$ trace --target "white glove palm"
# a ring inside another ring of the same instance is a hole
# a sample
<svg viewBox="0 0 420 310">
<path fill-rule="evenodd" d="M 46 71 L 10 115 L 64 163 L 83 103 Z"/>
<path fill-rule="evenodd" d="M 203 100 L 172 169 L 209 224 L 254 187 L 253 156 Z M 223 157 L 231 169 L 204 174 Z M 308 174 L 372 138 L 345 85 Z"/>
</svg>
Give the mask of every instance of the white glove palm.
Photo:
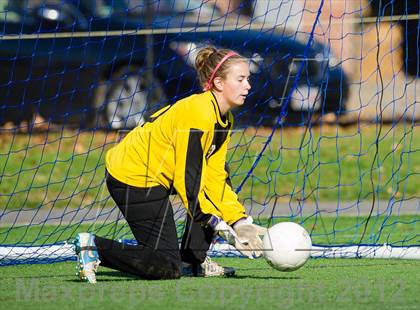
<svg viewBox="0 0 420 310">
<path fill-rule="evenodd" d="M 233 228 L 221 219 L 213 215 L 208 224 L 213 228 L 216 233 L 230 244 L 234 246 L 241 254 L 251 259 L 262 255 L 262 249 L 263 245 L 260 236 L 266 234 L 267 230 L 266 228 L 253 224 L 253 220 L 251 216 L 240 220 L 235 224 Z"/>
<path fill-rule="evenodd" d="M 249 258 L 260 257 L 262 254 L 263 243 L 260 237 L 266 234 L 268 228 L 266 228 L 253 224 L 253 220 L 250 216 L 237 222 L 234 226 L 234 230 L 238 238 L 238 240 L 242 241 L 234 246 L 242 253 Z"/>
</svg>

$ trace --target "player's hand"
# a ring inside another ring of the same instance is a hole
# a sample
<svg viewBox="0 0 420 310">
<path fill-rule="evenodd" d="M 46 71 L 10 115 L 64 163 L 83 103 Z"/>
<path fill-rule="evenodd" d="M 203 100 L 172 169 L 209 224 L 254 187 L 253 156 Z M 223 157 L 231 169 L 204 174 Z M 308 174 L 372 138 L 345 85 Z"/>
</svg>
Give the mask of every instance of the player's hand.
<svg viewBox="0 0 420 310">
<path fill-rule="evenodd" d="M 233 246 L 242 254 L 247 257 L 252 258 L 252 252 L 251 254 L 247 247 L 247 242 L 241 240 L 238 236 L 234 229 L 220 218 L 216 216 L 212 216 L 208 223 L 208 225 L 214 229 L 215 233 L 227 241 L 227 243 Z"/>
<path fill-rule="evenodd" d="M 236 239 L 238 239 L 238 237 L 234 230 L 233 231 L 232 227 L 222 220 L 220 220 L 216 226 L 214 228 L 215 232 L 221 237 L 225 240 L 231 245 L 235 245 Z"/>
<path fill-rule="evenodd" d="M 257 225 L 251 223 L 253 222 L 252 217 L 248 217 L 239 221 L 235 224 L 233 228 L 221 219 L 216 216 L 212 216 L 208 223 L 208 225 L 212 227 L 216 233 L 230 244 L 234 246 L 241 254 L 251 259 L 261 256 L 262 252 L 262 241 L 259 235 L 264 235 L 267 231 L 267 229 Z"/>
<path fill-rule="evenodd" d="M 237 237 L 237 236 L 235 232 L 230 225 L 229 225 L 220 218 L 214 215 L 213 215 L 207 223 L 207 225 L 211 227 L 215 232 L 215 233 L 221 237 L 231 245 L 234 245 L 236 241 Z"/>
<path fill-rule="evenodd" d="M 266 228 L 253 224 L 253 220 L 251 216 L 242 219 L 235 223 L 233 227 L 236 234 L 238 238 L 241 242 L 235 246 L 241 253 L 247 253 L 245 254 L 248 258 L 259 257 L 263 254 L 262 253 L 263 244 L 260 236 L 264 236 L 267 232 L 267 228 Z"/>
</svg>

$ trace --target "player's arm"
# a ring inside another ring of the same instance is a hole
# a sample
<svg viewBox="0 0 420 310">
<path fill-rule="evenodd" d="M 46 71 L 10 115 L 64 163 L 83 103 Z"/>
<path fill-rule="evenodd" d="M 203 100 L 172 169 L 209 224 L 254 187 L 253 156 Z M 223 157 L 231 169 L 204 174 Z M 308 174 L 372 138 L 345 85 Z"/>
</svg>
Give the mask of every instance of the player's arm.
<svg viewBox="0 0 420 310">
<path fill-rule="evenodd" d="M 213 215 L 221 218 L 220 212 L 210 203 L 206 200 L 203 191 L 204 181 L 204 177 L 206 173 L 206 164 L 205 155 L 209 149 L 211 124 L 210 125 L 204 116 L 201 122 L 198 115 L 195 118 L 178 125 L 175 140 L 175 167 L 174 186 L 182 201 L 194 221 L 202 223 L 207 223 Z"/>
<path fill-rule="evenodd" d="M 261 256 L 262 242 L 260 236 L 266 234 L 266 229 L 254 224 L 252 217 L 247 215 L 244 207 L 238 200 L 237 194 L 233 190 L 226 163 L 227 146 L 231 137 L 228 135 L 227 139 L 217 152 L 208 159 L 205 181 L 205 186 L 204 190 L 206 197 L 220 212 L 224 221 L 233 227 L 237 239 L 234 244 L 237 249 L 250 258 Z"/>
<path fill-rule="evenodd" d="M 205 178 L 204 192 L 207 198 L 220 212 L 224 221 L 231 225 L 242 219 L 247 217 L 246 211 L 242 204 L 239 202 L 238 197 L 232 188 L 226 163 L 227 147 L 230 139 L 228 134 L 226 140 L 216 153 L 209 157 L 208 160 Z"/>
</svg>

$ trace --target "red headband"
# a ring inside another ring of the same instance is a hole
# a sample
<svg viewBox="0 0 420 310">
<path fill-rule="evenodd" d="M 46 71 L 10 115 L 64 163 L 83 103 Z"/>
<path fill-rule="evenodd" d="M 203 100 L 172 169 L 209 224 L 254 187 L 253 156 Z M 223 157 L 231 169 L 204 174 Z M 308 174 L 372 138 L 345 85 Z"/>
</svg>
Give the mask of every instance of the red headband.
<svg viewBox="0 0 420 310">
<path fill-rule="evenodd" d="M 204 87 L 204 91 L 207 91 L 211 89 L 212 87 L 212 83 L 215 75 L 218 70 L 227 59 L 233 56 L 239 55 L 235 52 L 233 51 L 229 51 L 216 66 L 212 73 L 210 78 L 209 79 L 206 83 Z"/>
</svg>

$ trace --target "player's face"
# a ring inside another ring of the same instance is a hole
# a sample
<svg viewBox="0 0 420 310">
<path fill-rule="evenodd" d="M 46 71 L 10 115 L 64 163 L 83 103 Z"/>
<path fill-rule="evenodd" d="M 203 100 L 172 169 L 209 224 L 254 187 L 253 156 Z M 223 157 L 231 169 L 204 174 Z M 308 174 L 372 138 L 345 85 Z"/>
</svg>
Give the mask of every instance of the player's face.
<svg viewBox="0 0 420 310">
<path fill-rule="evenodd" d="M 249 65 L 244 61 L 238 61 L 231 65 L 225 79 L 223 81 L 223 88 L 222 93 L 225 100 L 228 105 L 232 108 L 238 106 L 243 105 L 247 95 L 251 87 L 249 80 L 250 73 L 249 69 Z"/>
</svg>

